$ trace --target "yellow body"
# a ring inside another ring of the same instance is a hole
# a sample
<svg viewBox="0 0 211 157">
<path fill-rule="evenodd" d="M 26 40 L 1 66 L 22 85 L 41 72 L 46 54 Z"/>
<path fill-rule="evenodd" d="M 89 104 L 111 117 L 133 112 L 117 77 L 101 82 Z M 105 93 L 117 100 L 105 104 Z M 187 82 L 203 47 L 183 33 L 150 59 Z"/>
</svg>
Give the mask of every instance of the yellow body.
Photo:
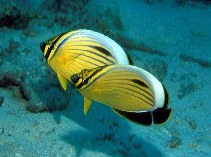
<svg viewBox="0 0 211 157">
<path fill-rule="evenodd" d="M 167 92 L 159 81 L 152 75 L 144 70 L 143 69 L 128 65 L 129 63 L 127 56 L 123 49 L 113 40 L 99 33 L 88 30 L 78 30 L 75 31 L 64 33 L 53 38 L 41 44 L 40 47 L 49 65 L 56 73 L 63 89 L 66 90 L 68 81 L 71 81 L 77 87 L 79 91 L 84 97 L 84 113 L 87 114 L 91 105 L 93 100 L 109 106 L 118 114 L 132 121 L 140 124 L 149 125 L 153 123 L 158 124 L 164 123 L 168 118 L 172 110 L 167 108 L 168 104 L 168 96 Z"/>
<path fill-rule="evenodd" d="M 91 70 L 83 70 L 81 73 L 77 74 L 79 78 L 75 84 L 78 89 L 80 93 L 90 100 L 94 100 L 104 104 L 114 109 L 117 109 L 123 111 L 148 111 L 156 109 L 158 107 L 162 107 L 164 100 L 164 93 L 163 88 L 161 84 L 155 77 L 139 68 L 133 66 L 125 65 L 113 65 L 109 66 L 101 67 Z M 154 88 L 154 84 L 158 85 L 160 92 L 159 94 L 155 95 L 156 93 Z M 159 99 L 159 103 L 157 100 L 157 103 L 155 99 Z"/>
<path fill-rule="evenodd" d="M 92 69 L 101 66 L 114 64 L 119 63 L 124 64 L 128 64 L 128 59 L 125 53 L 121 47 L 117 43 L 111 39 L 99 33 L 88 30 L 78 30 L 76 31 L 68 32 L 57 36 L 44 43 L 42 49 L 45 57 L 49 65 L 57 74 L 61 84 L 66 91 L 67 80 L 71 81 L 70 76 L 74 74 L 79 72 L 84 69 Z"/>
<path fill-rule="evenodd" d="M 71 76 L 71 80 L 75 85 L 78 89 L 80 93 L 84 96 L 84 113 L 87 114 L 93 100 L 99 102 L 108 106 L 112 108 L 114 112 L 123 117 L 133 122 L 144 125 L 148 126 L 152 124 L 161 124 L 165 123 L 168 119 L 171 113 L 171 109 L 168 109 L 169 97 L 167 92 L 163 86 L 153 75 L 142 69 L 134 66 L 117 64 L 115 65 L 109 65 L 92 69 L 85 69 L 80 72 Z"/>
</svg>

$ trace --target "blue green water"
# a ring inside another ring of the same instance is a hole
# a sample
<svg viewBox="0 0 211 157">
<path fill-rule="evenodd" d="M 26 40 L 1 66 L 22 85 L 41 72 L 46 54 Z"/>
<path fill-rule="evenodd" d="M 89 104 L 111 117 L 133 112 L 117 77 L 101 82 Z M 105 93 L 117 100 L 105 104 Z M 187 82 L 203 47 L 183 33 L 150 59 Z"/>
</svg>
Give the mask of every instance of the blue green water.
<svg viewBox="0 0 211 157">
<path fill-rule="evenodd" d="M 0 157 L 37 157 L 41 156 L 88 157 L 123 157 L 168 156 L 172 157 L 183 156 L 200 157 L 211 156 L 211 102 L 210 98 L 211 93 L 211 2 L 207 0 L 201 1 L 169 0 L 122 0 L 118 1 L 110 0 L 63 0 L 59 1 L 55 0 L 50 1 L 44 0 L 37 1 L 33 0 L 15 0 L 11 1 L 0 0 L 0 114 Z M 155 125 L 148 127 L 135 124 L 120 117 L 109 108 L 95 101 L 86 117 L 83 112 L 83 98 L 72 85 L 68 83 L 68 89 L 65 93 L 59 83 L 56 75 L 47 64 L 40 49 L 40 43 L 58 34 L 77 29 L 89 29 L 105 34 L 120 44 L 133 60 L 134 65 L 150 72 L 166 86 L 170 96 L 170 105 L 173 112 L 168 122 L 160 126 Z"/>
</svg>

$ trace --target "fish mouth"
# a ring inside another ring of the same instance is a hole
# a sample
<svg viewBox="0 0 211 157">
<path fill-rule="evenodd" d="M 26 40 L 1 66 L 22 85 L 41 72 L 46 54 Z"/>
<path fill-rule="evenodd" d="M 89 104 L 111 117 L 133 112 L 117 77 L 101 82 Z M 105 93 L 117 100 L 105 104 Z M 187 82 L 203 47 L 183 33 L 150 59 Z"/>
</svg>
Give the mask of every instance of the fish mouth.
<svg viewBox="0 0 211 157">
<path fill-rule="evenodd" d="M 40 48 L 43 53 L 44 53 L 45 46 L 46 46 L 45 42 L 41 42 L 40 44 Z"/>
</svg>

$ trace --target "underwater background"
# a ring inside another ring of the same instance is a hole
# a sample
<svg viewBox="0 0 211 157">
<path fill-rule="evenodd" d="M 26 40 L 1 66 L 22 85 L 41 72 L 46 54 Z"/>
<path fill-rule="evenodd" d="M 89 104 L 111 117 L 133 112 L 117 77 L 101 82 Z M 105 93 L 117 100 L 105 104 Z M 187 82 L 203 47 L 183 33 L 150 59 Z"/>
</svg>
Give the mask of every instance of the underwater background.
<svg viewBox="0 0 211 157">
<path fill-rule="evenodd" d="M 120 0 L 17 0 L 0 0 L 0 7 L 0 157 L 38 157 L 43 156 L 56 157 L 153 157 L 173 157 L 182 156 L 198 157 L 211 156 L 211 51 L 211 1 L 207 0 Z M 109 107 L 95 102 L 86 117 L 83 112 L 83 98 L 70 83 L 67 92 L 63 91 L 55 74 L 47 64 L 40 49 L 40 43 L 58 34 L 77 29 L 90 29 L 105 34 L 120 44 L 125 51 L 129 54 L 135 65 L 148 71 L 158 78 L 166 87 L 170 96 L 170 105 L 173 112 L 168 122 L 160 126 L 153 125 L 149 127 L 138 125 L 128 121 L 114 113 Z"/>
</svg>

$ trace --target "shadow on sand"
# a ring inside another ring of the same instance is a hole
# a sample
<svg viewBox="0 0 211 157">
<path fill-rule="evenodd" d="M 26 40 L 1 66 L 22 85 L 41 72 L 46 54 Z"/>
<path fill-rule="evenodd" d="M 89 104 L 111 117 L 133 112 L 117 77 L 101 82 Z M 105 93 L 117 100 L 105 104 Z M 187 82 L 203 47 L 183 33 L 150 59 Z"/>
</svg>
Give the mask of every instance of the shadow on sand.
<svg viewBox="0 0 211 157">
<path fill-rule="evenodd" d="M 71 129 L 71 125 L 69 130 L 71 130 L 64 135 L 61 135 L 61 139 L 73 146 L 76 152 L 76 156 L 83 156 L 84 151 L 89 150 L 87 151 L 99 152 L 109 156 L 117 156 L 126 157 L 130 156 L 133 157 L 137 157 L 154 156 L 159 157 L 163 156 L 159 150 L 155 147 L 146 141 L 141 138 L 142 135 L 138 135 L 133 133 L 130 129 L 129 122 L 121 118 L 117 115 L 109 108 L 103 105 L 97 103 L 93 103 L 93 104 L 87 116 L 84 116 L 83 111 L 83 97 L 74 90 L 73 91 L 69 108 L 63 112 L 54 112 L 52 113 L 56 121 L 60 121 L 60 116 L 65 116 L 75 122 L 83 128 L 79 130 Z"/>
</svg>

